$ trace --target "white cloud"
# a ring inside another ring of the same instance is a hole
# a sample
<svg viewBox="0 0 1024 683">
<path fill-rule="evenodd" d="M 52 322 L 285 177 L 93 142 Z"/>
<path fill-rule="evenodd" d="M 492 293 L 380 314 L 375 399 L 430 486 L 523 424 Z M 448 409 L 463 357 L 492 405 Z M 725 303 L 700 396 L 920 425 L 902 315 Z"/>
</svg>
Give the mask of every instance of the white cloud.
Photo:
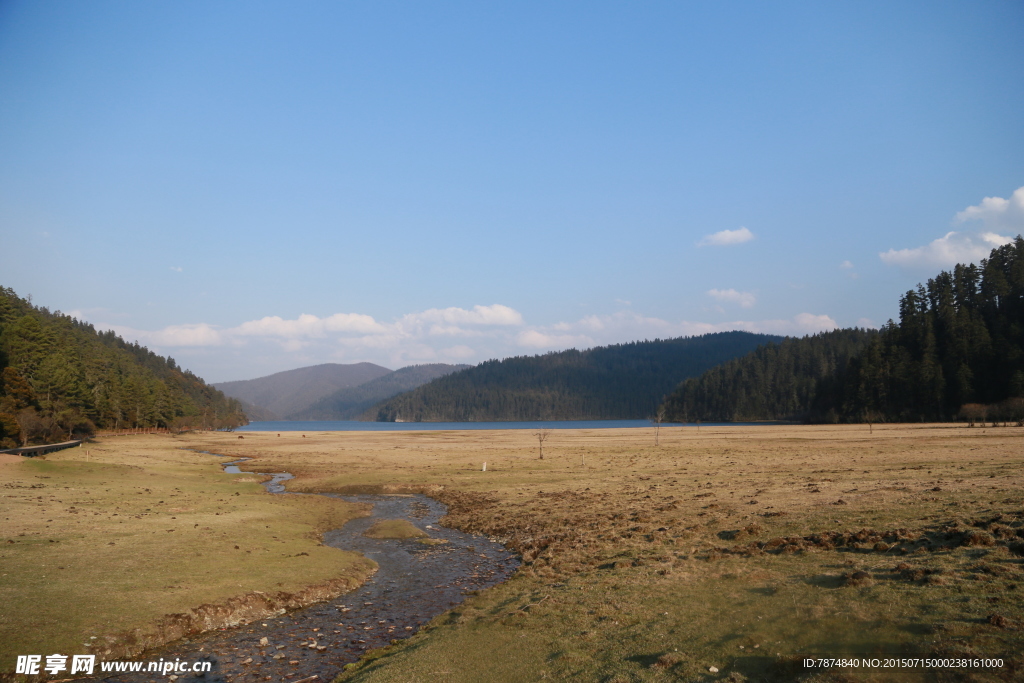
<svg viewBox="0 0 1024 683">
<path fill-rule="evenodd" d="M 501 336 L 499 330 L 523 326 L 522 314 L 509 307 L 495 303 L 489 306 L 476 305 L 471 309 L 456 308 L 434 309 L 405 315 L 391 323 L 377 321 L 370 315 L 354 313 L 338 313 L 325 317 L 304 313 L 293 319 L 270 316 L 244 322 L 232 328 L 221 329 L 205 323 L 170 326 L 159 330 L 149 331 L 108 324 L 99 324 L 104 328 L 113 330 L 127 339 L 136 340 L 153 348 L 248 347 L 254 350 L 266 345 L 296 357 L 301 351 L 303 359 L 327 358 L 364 360 L 370 356 L 380 362 L 383 353 L 392 364 L 436 359 L 439 354 L 451 359 L 466 359 L 477 352 L 463 344 L 448 342 L 448 347 L 435 349 L 430 340 L 435 337 L 448 339 Z M 514 343 L 512 337 L 506 333 L 506 344 Z"/>
<path fill-rule="evenodd" d="M 476 350 L 464 345 L 457 345 L 452 347 L 446 348 L 441 350 L 441 354 L 448 358 L 459 360 L 462 360 L 474 357 L 476 354 Z"/>
<path fill-rule="evenodd" d="M 128 341 L 137 341 L 145 345 L 160 347 L 200 347 L 221 346 L 225 344 L 227 340 L 223 334 L 214 326 L 204 323 L 167 326 L 163 330 L 151 331 L 139 330 L 124 326 L 102 324 L 96 325 L 102 329 L 110 329 Z"/>
<path fill-rule="evenodd" d="M 845 260 L 840 264 L 839 268 L 847 270 L 855 268 L 851 261 L 847 260 Z"/>
<path fill-rule="evenodd" d="M 436 325 L 430 325 L 427 329 L 427 334 L 434 336 L 480 336 L 483 332 L 453 325 L 434 324 Z"/>
<path fill-rule="evenodd" d="M 879 326 L 872 320 L 868 318 L 859 318 L 856 324 L 858 327 L 870 329 L 878 329 Z"/>
<path fill-rule="evenodd" d="M 362 348 L 375 349 L 381 350 L 386 349 L 396 349 L 407 343 L 409 339 L 407 336 L 396 333 L 385 333 L 387 334 L 365 335 L 350 337 L 339 337 L 332 341 L 340 346 L 358 350 Z"/>
<path fill-rule="evenodd" d="M 170 270 L 176 272 L 183 272 L 183 268 L 179 266 L 170 266 Z"/>
<path fill-rule="evenodd" d="M 744 226 L 736 230 L 723 230 L 706 236 L 696 244 L 699 246 L 729 246 L 743 243 L 754 239 L 754 234 Z"/>
<path fill-rule="evenodd" d="M 803 331 L 804 334 L 809 334 L 833 330 L 839 327 L 835 320 L 827 315 L 818 315 L 807 313 L 800 313 L 793 319 L 797 327 L 797 329 Z"/>
<path fill-rule="evenodd" d="M 323 319 L 311 314 L 303 314 L 294 320 L 285 320 L 278 316 L 268 316 L 258 320 L 246 322 L 231 330 L 232 334 L 244 336 L 269 337 L 278 337 L 290 339 L 305 338 L 322 338 L 330 332 L 374 333 L 387 331 L 384 325 L 377 323 L 370 315 L 338 313 Z"/>
<path fill-rule="evenodd" d="M 991 230 L 1005 230 L 1019 234 L 1024 232 L 1024 187 L 1016 189 L 1009 199 L 997 197 L 985 197 L 979 205 L 971 206 L 956 214 L 956 222 L 963 223 L 973 221 L 978 221 L 987 228 Z"/>
<path fill-rule="evenodd" d="M 953 224 L 978 223 L 985 230 L 971 234 L 952 231 L 924 246 L 897 250 L 893 248 L 879 254 L 885 264 L 906 267 L 949 267 L 961 263 L 972 263 L 988 257 L 992 249 L 1012 242 L 1013 235 L 1024 232 L 1024 186 L 1014 191 L 1010 198 L 986 197 L 978 205 L 970 206 L 956 214 Z M 999 234 L 997 230 L 1010 231 L 1010 236 Z"/>
<path fill-rule="evenodd" d="M 181 362 L 213 381 L 251 378 L 290 368 L 326 362 L 347 363 L 369 361 L 395 368 L 422 362 L 473 362 L 522 354 L 629 342 L 644 339 L 669 338 L 735 330 L 800 336 L 837 327 L 829 315 L 802 313 L 789 319 L 745 320 L 717 323 L 683 320 L 671 321 L 626 310 L 547 325 L 527 325 L 518 311 L 502 305 L 436 309 L 404 315 L 391 322 L 381 322 L 366 314 L 341 313 L 321 318 L 307 313 L 291 320 L 271 315 L 226 329 L 204 323 L 177 325 L 149 331 L 108 324 L 96 327 L 111 329 L 130 341 L 136 340 L 163 354 L 170 352 Z M 725 298 L 743 306 L 745 293 L 726 290 Z"/>
<path fill-rule="evenodd" d="M 950 231 L 943 237 L 939 238 L 924 246 L 899 250 L 891 249 L 878 255 L 885 264 L 905 267 L 947 267 L 962 263 L 975 262 L 987 257 L 993 248 L 1009 243 L 1011 238 L 989 232 L 973 235 Z"/>
<path fill-rule="evenodd" d="M 498 304 L 487 306 L 477 305 L 471 310 L 454 307 L 443 309 L 431 309 L 418 313 L 405 315 L 402 320 L 407 324 L 417 325 L 427 323 L 444 323 L 456 325 L 495 325 L 499 326 L 520 325 L 524 322 L 520 313 L 512 308 Z"/>
<path fill-rule="evenodd" d="M 749 292 L 741 292 L 734 289 L 722 290 L 716 289 L 712 289 L 706 292 L 710 296 L 720 302 L 735 303 L 744 308 L 750 308 L 755 304 L 756 300 L 755 296 Z"/>
</svg>

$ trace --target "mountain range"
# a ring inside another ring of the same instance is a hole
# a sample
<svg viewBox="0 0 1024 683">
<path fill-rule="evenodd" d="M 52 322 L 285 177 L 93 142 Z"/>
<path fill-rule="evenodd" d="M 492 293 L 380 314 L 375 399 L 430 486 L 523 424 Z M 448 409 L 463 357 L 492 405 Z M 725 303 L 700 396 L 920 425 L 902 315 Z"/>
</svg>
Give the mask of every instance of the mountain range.
<svg viewBox="0 0 1024 683">
<path fill-rule="evenodd" d="M 362 419 L 382 421 L 491 421 L 613 419 L 643 419 L 653 416 L 663 399 L 682 382 L 727 361 L 744 355 L 765 344 L 783 340 L 778 336 L 734 331 L 662 340 L 642 341 L 597 347 L 581 351 L 574 349 L 540 355 L 491 360 L 466 370 L 436 379 L 413 390 L 393 397 L 363 413 Z"/>
<path fill-rule="evenodd" d="M 464 365 L 430 364 L 404 367 L 396 371 L 371 363 L 364 362 L 352 364 L 328 363 L 285 371 L 254 379 L 218 383 L 213 385 L 226 395 L 239 400 L 251 420 L 342 420 L 353 419 L 368 408 L 379 402 L 441 376 L 468 367 Z"/>
</svg>

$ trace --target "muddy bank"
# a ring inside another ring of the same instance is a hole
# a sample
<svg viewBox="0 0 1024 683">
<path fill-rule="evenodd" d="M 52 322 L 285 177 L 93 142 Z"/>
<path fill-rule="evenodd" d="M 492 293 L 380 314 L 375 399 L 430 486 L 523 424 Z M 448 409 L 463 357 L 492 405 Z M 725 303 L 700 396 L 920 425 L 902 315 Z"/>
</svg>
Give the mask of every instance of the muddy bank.
<svg viewBox="0 0 1024 683">
<path fill-rule="evenodd" d="M 229 628 L 272 617 L 319 602 L 336 598 L 357 586 L 363 581 L 346 578 L 340 578 L 307 587 L 295 593 L 281 592 L 268 593 L 255 591 L 231 598 L 224 602 L 201 605 L 186 612 L 166 615 L 150 627 L 134 629 L 128 632 L 98 639 L 89 651 L 104 660 L 134 657 L 148 649 L 161 647 L 173 641 L 205 632 Z M 374 570 L 368 565 L 365 577 L 371 576 Z"/>
<path fill-rule="evenodd" d="M 309 494 L 330 496 L 373 507 L 369 515 L 351 520 L 342 528 L 323 533 L 323 544 L 360 553 L 377 564 L 378 570 L 357 588 L 344 582 L 314 587 L 293 595 L 252 593 L 221 605 L 200 607 L 185 615 L 169 615 L 149 639 L 127 637 L 122 644 L 140 661 L 173 660 L 210 662 L 211 670 L 203 675 L 187 674 L 178 679 L 201 680 L 205 683 L 224 682 L 316 679 L 322 681 L 333 679 L 347 663 L 357 661 L 365 652 L 410 636 L 433 618 L 463 601 L 467 595 L 505 581 L 519 567 L 519 559 L 494 539 L 443 527 L 438 524 L 447 511 L 445 505 L 421 493 L 408 492 L 417 487 L 381 487 L 354 492 Z M 406 520 L 427 534 L 427 538 L 383 539 L 366 537 L 363 533 L 379 520 Z M 154 674 L 142 673 L 108 675 L 104 680 L 119 683 L 140 683 L 154 680 Z M 263 483 L 271 493 L 281 493 L 290 474 L 280 473 Z M 238 474 L 244 459 L 228 463 L 224 471 Z M 110 643 L 110 654 L 103 653 L 99 660 L 115 659 L 116 643 Z M 144 648 L 174 640 L 168 645 L 139 654 Z"/>
</svg>

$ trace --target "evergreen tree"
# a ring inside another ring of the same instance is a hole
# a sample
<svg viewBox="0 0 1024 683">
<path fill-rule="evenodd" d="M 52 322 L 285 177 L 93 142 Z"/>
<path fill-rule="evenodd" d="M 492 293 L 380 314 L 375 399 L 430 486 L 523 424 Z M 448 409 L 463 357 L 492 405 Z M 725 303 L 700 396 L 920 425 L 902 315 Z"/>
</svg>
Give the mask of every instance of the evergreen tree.
<svg viewBox="0 0 1024 683">
<path fill-rule="evenodd" d="M 841 388 L 826 380 L 843 371 L 850 359 L 865 348 L 874 334 L 865 330 L 854 329 L 836 331 L 764 345 L 743 357 L 727 362 L 681 384 L 664 402 L 667 419 L 674 422 L 830 419 L 829 412 L 834 398 Z"/>
<path fill-rule="evenodd" d="M 665 402 L 670 419 L 737 420 L 793 419 L 862 421 L 867 420 L 913 421 L 954 419 L 965 405 L 992 405 L 995 412 L 1014 414 L 1024 393 L 1024 238 L 1018 236 L 1012 243 L 997 248 L 979 265 L 958 265 L 905 293 L 899 300 L 899 323 L 890 321 L 876 334 L 855 330 L 844 330 L 768 346 L 683 383 Z"/>
<path fill-rule="evenodd" d="M 763 343 L 782 338 L 743 332 L 725 332 L 685 338 L 637 342 L 601 347 L 487 361 L 475 367 L 445 376 L 385 401 L 364 414 L 364 418 L 385 421 L 479 421 L 599 419 L 645 419 L 655 414 L 664 396 L 683 379 L 696 375 L 722 362 L 743 354 Z"/>
<path fill-rule="evenodd" d="M 100 428 L 190 426 L 231 427 L 248 422 L 237 401 L 228 398 L 191 373 L 181 370 L 172 359 L 164 358 L 137 344 L 129 344 L 112 332 L 97 333 L 92 326 L 65 315 L 34 306 L 8 289 L 0 287 L 0 447 L 12 447 L 30 441 L 59 441 Z"/>
</svg>

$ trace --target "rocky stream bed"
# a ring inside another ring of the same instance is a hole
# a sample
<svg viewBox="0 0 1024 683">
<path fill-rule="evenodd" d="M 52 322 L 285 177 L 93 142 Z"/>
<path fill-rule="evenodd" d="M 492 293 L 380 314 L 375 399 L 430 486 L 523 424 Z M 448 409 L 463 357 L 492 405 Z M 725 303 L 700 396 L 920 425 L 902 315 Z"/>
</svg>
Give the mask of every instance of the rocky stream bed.
<svg viewBox="0 0 1024 683">
<path fill-rule="evenodd" d="M 210 662 L 211 671 L 167 676 L 147 671 L 109 675 L 101 680 L 119 683 L 196 680 L 211 683 L 251 681 L 319 682 L 332 680 L 346 664 L 356 661 L 368 651 L 412 635 L 428 621 L 461 602 L 469 592 L 484 589 L 506 580 L 519 566 L 519 558 L 494 540 L 439 526 L 438 522 L 445 513 L 445 506 L 422 494 L 394 495 L 285 494 L 292 495 L 327 495 L 353 502 L 373 504 L 371 515 L 349 521 L 343 528 L 324 533 L 323 544 L 359 552 L 378 563 L 378 571 L 362 586 L 337 598 L 238 627 L 203 633 L 136 656 L 132 661 Z M 376 521 L 404 519 L 427 532 L 430 539 L 375 539 L 362 535 Z M 285 495 L 284 482 L 293 476 L 282 472 L 263 484 L 272 493 Z M 244 459 L 226 464 L 225 473 L 242 473 L 238 466 Z"/>
</svg>

